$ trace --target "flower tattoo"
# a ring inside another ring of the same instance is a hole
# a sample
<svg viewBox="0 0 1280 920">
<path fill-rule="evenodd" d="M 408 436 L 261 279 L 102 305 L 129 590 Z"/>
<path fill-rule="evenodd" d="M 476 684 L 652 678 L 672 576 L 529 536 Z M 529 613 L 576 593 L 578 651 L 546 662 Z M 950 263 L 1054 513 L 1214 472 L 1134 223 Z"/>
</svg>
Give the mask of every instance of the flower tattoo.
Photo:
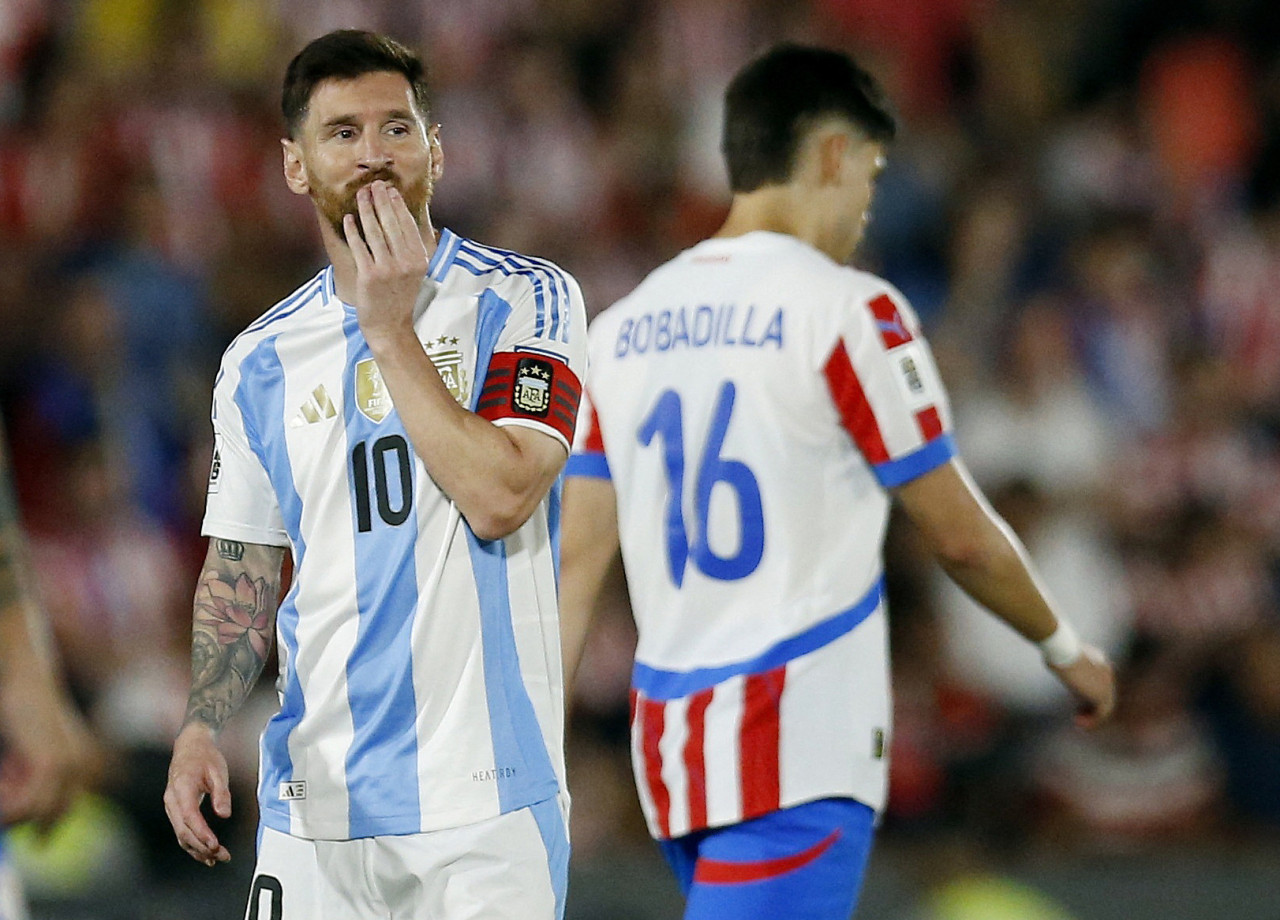
<svg viewBox="0 0 1280 920">
<path fill-rule="evenodd" d="M 218 642 L 223 646 L 232 645 L 247 636 L 247 641 L 257 659 L 266 659 L 269 641 L 267 632 L 271 619 L 269 611 L 264 608 L 264 599 L 267 595 L 266 581 L 262 577 L 252 581 L 246 574 L 241 573 L 233 585 L 220 580 L 208 581 L 201 585 L 196 600 L 196 607 L 206 619 L 216 626 Z"/>
<path fill-rule="evenodd" d="M 278 547 L 248 546 L 235 541 L 218 540 L 211 542 L 207 561 L 195 594 L 192 639 L 192 683 L 184 724 L 199 720 L 216 731 L 238 710 L 261 673 L 270 648 L 280 585 L 280 570 L 284 550 Z"/>
</svg>

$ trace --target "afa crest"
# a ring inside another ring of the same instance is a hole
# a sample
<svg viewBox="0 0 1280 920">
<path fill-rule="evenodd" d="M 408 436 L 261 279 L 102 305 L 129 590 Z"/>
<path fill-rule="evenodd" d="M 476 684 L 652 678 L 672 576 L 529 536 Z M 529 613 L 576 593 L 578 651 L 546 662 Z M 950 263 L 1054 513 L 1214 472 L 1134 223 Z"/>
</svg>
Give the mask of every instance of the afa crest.
<svg viewBox="0 0 1280 920">
<path fill-rule="evenodd" d="M 512 397 L 513 408 L 521 413 L 543 417 L 547 415 L 551 401 L 550 397 L 553 368 L 549 362 L 539 359 L 526 357 L 521 359 L 517 365 Z"/>
<path fill-rule="evenodd" d="M 357 409 L 374 423 L 379 423 L 389 415 L 393 408 L 392 401 L 375 360 L 370 358 L 359 361 L 355 366 L 355 390 Z"/>
<path fill-rule="evenodd" d="M 464 364 L 464 354 L 456 348 L 445 347 L 458 344 L 458 337 L 442 337 L 436 340 L 423 343 L 445 386 L 459 404 L 467 407 L 470 395 L 470 379 Z M 437 350 L 430 350 L 434 344 Z"/>
</svg>

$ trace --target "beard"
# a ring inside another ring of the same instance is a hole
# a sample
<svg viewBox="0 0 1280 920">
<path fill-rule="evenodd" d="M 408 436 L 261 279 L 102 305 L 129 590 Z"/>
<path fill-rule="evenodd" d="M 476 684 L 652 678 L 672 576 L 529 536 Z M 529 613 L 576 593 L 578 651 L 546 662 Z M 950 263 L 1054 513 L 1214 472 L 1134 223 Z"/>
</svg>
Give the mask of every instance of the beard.
<svg viewBox="0 0 1280 920">
<path fill-rule="evenodd" d="M 385 181 L 399 190 L 415 223 L 420 227 L 433 191 L 433 186 L 429 172 L 411 183 L 404 182 L 390 169 L 382 169 L 363 175 L 345 186 L 323 186 L 313 188 L 312 197 L 324 218 L 328 221 L 339 239 L 346 240 L 342 222 L 348 213 L 356 218 L 357 233 L 363 241 L 365 236 L 357 204 L 357 194 L 360 189 L 378 180 Z"/>
</svg>

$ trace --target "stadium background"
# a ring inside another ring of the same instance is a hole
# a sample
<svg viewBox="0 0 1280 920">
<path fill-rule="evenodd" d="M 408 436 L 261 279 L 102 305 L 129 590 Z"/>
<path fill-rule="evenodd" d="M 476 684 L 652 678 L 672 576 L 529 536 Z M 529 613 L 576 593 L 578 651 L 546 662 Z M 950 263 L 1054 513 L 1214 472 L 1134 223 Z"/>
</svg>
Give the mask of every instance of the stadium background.
<svg viewBox="0 0 1280 920">
<path fill-rule="evenodd" d="M 19 831 L 13 847 L 42 919 L 238 917 L 252 864 L 254 733 L 273 705 L 269 678 L 226 740 L 237 790 L 229 866 L 209 872 L 178 851 L 160 805 L 169 746 L 185 702 L 190 594 L 204 546 L 197 533 L 210 451 L 208 399 L 218 355 L 237 331 L 323 264 L 308 205 L 281 182 L 277 90 L 286 60 L 307 40 L 335 26 L 383 29 L 428 53 L 447 162 L 432 214 L 461 234 L 554 259 L 579 277 L 593 313 L 627 290 L 649 270 L 717 226 L 727 201 L 716 145 L 719 97 L 730 74 L 756 51 L 784 36 L 852 49 L 886 83 L 903 122 L 859 261 L 899 285 L 923 317 L 954 400 L 961 449 L 1071 615 L 1123 663 L 1122 703 L 1114 726 L 1089 737 L 1070 731 L 1067 708 L 1029 650 L 970 611 L 922 557 L 909 529 L 895 523 L 889 547 L 896 675 L 892 797 L 859 917 L 892 920 L 1280 919 L 1280 6 L 1268 0 L 611 0 L 0 0 L 0 396 L 42 591 L 74 690 L 110 755 L 106 784 L 43 846 Z M 626 683 L 632 637 L 626 610 L 610 610 L 595 633 L 577 695 L 570 743 L 574 848 L 569 917 L 644 920 L 679 916 L 674 888 L 643 831 L 625 757 Z"/>
</svg>

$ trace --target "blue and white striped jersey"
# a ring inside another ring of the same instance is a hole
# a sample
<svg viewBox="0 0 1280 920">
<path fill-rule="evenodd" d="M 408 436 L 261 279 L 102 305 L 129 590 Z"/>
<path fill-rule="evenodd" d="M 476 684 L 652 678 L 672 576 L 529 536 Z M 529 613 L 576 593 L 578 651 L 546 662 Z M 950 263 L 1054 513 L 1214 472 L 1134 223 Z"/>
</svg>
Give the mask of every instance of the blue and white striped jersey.
<svg viewBox="0 0 1280 920">
<path fill-rule="evenodd" d="M 215 387 L 213 415 L 216 447 L 203 530 L 209 536 L 292 548 L 296 575 L 278 614 L 280 712 L 267 725 L 261 741 L 259 801 L 264 825 L 300 837 L 334 839 L 414 833 L 471 823 L 545 800 L 563 790 L 563 699 L 557 613 L 559 480 L 525 525 L 502 541 L 478 540 L 417 457 L 358 326 L 355 310 L 336 298 L 330 266 L 248 327 L 227 349 Z M 424 284 L 436 286 L 434 299 L 414 324 L 424 347 L 458 401 L 499 425 L 527 425 L 570 445 L 585 361 L 585 312 L 577 282 L 551 263 L 480 245 L 444 230 Z"/>
</svg>

